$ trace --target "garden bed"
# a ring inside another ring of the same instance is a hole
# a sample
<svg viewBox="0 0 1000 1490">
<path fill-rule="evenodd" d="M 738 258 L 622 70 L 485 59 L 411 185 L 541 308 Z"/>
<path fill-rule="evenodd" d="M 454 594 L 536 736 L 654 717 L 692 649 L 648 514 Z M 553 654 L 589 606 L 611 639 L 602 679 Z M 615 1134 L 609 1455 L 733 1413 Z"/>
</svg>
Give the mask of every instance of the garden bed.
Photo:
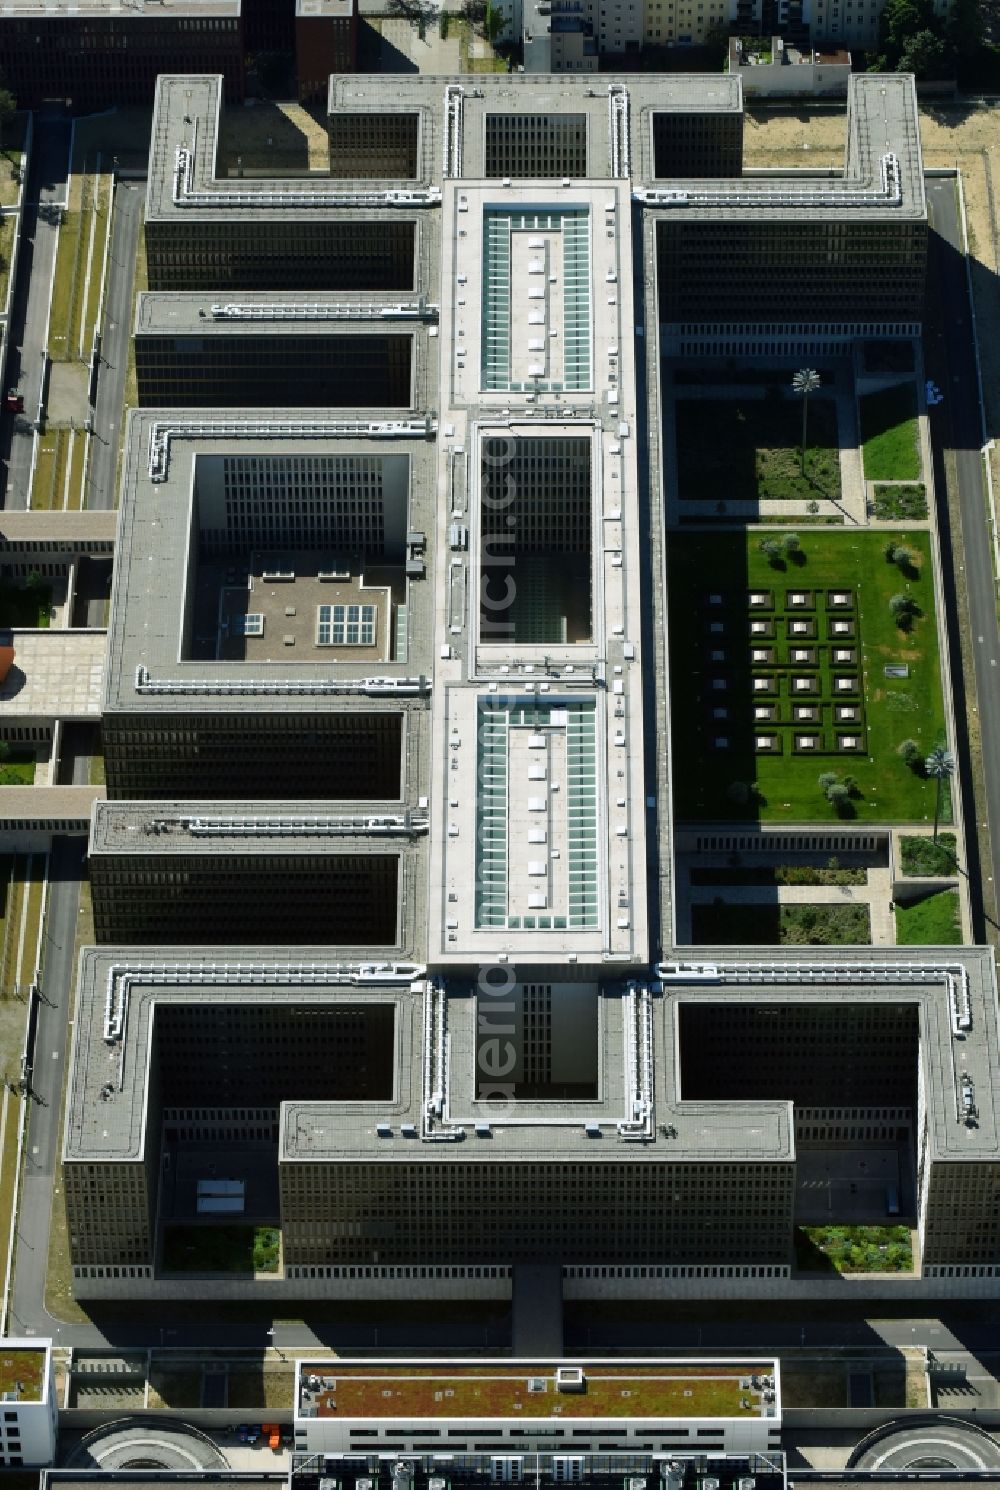
<svg viewBox="0 0 1000 1490">
<path fill-rule="evenodd" d="M 951 875 L 956 872 L 956 836 L 949 832 L 938 833 L 937 840 L 930 836 L 901 836 L 899 840 L 900 867 L 903 874 L 909 876 L 930 876 Z"/>
<path fill-rule="evenodd" d="M 920 482 L 909 484 L 876 484 L 874 494 L 874 516 L 882 520 L 919 521 L 928 518 L 927 496 L 925 486 Z"/>
<path fill-rule="evenodd" d="M 697 945 L 866 945 L 871 943 L 870 915 L 866 904 L 723 904 L 715 904 L 695 904 L 691 906 L 692 942 Z"/>
<path fill-rule="evenodd" d="M 804 470 L 801 453 L 801 402 L 789 398 L 676 400 L 678 486 L 680 499 L 712 502 L 827 499 L 840 497 L 840 473 L 835 403 L 817 393 L 809 399 L 808 436 Z"/>
<path fill-rule="evenodd" d="M 902 1225 L 884 1227 L 827 1225 L 818 1227 L 796 1227 L 794 1234 L 796 1265 L 800 1271 L 827 1273 L 896 1273 L 913 1271 L 912 1239 L 909 1227 Z"/>
<path fill-rule="evenodd" d="M 821 867 L 804 865 L 778 865 L 774 866 L 724 868 L 718 867 L 693 868 L 689 871 L 690 883 L 694 885 L 764 886 L 795 885 L 866 885 L 868 872 L 862 868 Z"/>
</svg>

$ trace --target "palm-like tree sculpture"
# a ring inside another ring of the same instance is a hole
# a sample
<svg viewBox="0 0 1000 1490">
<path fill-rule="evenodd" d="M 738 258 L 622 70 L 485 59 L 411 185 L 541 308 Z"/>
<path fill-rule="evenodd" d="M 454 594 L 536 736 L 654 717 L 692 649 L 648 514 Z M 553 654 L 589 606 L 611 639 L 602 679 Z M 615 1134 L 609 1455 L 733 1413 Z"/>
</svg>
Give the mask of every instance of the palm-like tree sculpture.
<svg viewBox="0 0 1000 1490">
<path fill-rule="evenodd" d="M 802 426 L 801 468 L 804 475 L 807 435 L 807 416 L 809 395 L 819 389 L 821 380 L 818 372 L 812 369 L 800 369 L 793 374 L 791 385 L 794 393 L 802 398 L 802 409 L 803 413 Z"/>
<path fill-rule="evenodd" d="M 938 834 L 942 782 L 954 774 L 956 767 L 955 757 L 943 744 L 933 748 L 926 758 L 925 767 L 928 776 L 936 780 L 935 808 L 933 838 L 936 844 Z"/>
</svg>

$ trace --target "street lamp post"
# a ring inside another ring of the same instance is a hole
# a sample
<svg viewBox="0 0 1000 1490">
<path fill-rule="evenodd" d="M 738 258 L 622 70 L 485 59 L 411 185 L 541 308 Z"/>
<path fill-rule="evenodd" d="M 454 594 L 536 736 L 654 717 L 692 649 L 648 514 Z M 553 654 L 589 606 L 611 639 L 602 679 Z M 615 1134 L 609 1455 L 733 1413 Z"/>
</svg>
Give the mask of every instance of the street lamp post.
<svg viewBox="0 0 1000 1490">
<path fill-rule="evenodd" d="M 791 385 L 794 393 L 802 398 L 802 427 L 801 468 L 804 475 L 807 433 L 807 415 L 809 395 L 820 388 L 820 377 L 818 372 L 812 369 L 802 369 L 794 372 Z"/>
<path fill-rule="evenodd" d="M 934 747 L 927 757 L 925 763 L 926 774 L 936 780 L 936 786 L 933 840 L 937 844 L 939 822 L 942 782 L 954 774 L 956 764 L 954 756 L 945 746 L 939 745 Z"/>
<path fill-rule="evenodd" d="M 284 1362 L 287 1358 L 281 1349 L 277 1344 L 275 1338 L 275 1329 L 272 1327 L 266 1331 L 267 1336 L 271 1342 L 272 1346 L 278 1355 L 280 1360 Z"/>
</svg>

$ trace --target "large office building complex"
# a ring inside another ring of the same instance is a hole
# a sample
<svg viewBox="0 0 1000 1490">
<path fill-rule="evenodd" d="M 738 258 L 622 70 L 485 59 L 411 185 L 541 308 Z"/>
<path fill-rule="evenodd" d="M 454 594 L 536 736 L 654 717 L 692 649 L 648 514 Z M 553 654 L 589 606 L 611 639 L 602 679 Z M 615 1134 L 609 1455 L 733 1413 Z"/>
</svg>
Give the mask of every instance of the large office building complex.
<svg viewBox="0 0 1000 1490">
<path fill-rule="evenodd" d="M 136 312 L 140 407 L 128 423 L 103 709 L 108 795 L 92 820 L 91 867 L 98 946 L 82 953 L 63 1159 L 75 1286 L 80 1296 L 179 1296 L 218 1285 L 170 1274 L 164 1236 L 197 1218 L 203 1177 L 225 1173 L 244 1221 L 281 1228 L 280 1273 L 224 1287 L 280 1298 L 453 1284 L 502 1292 L 515 1264 L 555 1259 L 574 1289 L 782 1285 L 805 1190 L 846 1143 L 873 1157 L 843 1181 L 881 1216 L 890 1190 L 919 1232 L 923 1277 L 972 1282 L 995 1274 L 1000 1238 L 996 983 L 990 953 L 969 948 L 673 955 L 665 626 L 655 558 L 662 550 L 659 359 L 823 352 L 920 330 L 927 225 L 912 78 L 853 78 L 843 176 L 742 177 L 738 78 L 580 79 L 481 76 L 475 80 L 333 78 L 329 96 L 330 174 L 283 181 L 217 180 L 213 166 L 223 87 L 217 78 L 163 77 L 159 85 L 145 224 L 151 283 Z"/>
</svg>

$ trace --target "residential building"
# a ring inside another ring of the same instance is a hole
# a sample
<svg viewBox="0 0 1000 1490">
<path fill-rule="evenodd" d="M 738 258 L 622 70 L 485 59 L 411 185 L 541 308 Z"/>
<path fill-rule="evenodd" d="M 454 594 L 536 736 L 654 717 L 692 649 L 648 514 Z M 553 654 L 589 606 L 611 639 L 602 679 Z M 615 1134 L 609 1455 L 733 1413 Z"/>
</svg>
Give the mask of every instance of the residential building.
<svg viewBox="0 0 1000 1490">
<path fill-rule="evenodd" d="M 780 96 L 845 96 L 851 74 L 851 57 L 848 50 L 808 47 L 802 48 L 786 42 L 779 36 L 772 36 L 768 51 L 755 51 L 741 38 L 731 36 L 729 44 L 729 71 L 740 75 L 745 96 L 775 97 Z"/>
</svg>

